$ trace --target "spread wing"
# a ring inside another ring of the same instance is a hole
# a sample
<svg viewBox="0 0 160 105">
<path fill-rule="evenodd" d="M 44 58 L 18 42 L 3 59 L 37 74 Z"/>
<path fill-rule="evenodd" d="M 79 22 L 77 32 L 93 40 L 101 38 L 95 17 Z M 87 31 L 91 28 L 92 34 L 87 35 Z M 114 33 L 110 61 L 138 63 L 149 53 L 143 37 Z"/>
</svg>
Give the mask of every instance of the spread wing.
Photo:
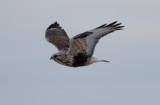
<svg viewBox="0 0 160 105">
<path fill-rule="evenodd" d="M 69 49 L 70 53 L 74 55 L 78 52 L 82 51 L 86 51 L 87 52 L 87 56 L 91 57 L 93 55 L 95 47 L 98 42 L 100 38 L 110 33 L 118 30 L 123 30 L 121 29 L 125 26 L 121 26 L 121 23 L 117 23 L 117 21 L 116 21 L 112 23 L 107 25 L 107 24 L 102 25 L 94 29 L 83 33 L 76 36 L 71 39 L 70 43 L 70 47 Z"/>
<path fill-rule="evenodd" d="M 45 37 L 47 40 L 48 41 L 57 47 L 59 51 L 64 51 L 68 49 L 69 47 L 69 38 L 64 30 L 64 28 L 63 30 L 57 22 L 56 22 L 52 24 L 47 28 L 45 35 Z"/>
</svg>

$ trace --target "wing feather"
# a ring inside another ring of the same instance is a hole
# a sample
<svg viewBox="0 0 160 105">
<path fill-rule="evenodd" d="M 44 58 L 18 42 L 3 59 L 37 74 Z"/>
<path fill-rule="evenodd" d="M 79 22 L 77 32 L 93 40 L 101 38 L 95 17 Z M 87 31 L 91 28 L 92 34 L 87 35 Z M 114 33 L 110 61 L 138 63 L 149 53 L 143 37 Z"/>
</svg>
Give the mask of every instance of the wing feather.
<svg viewBox="0 0 160 105">
<path fill-rule="evenodd" d="M 108 24 L 104 24 L 94 29 L 83 33 L 76 36 L 71 39 L 70 46 L 69 50 L 71 54 L 74 54 L 82 50 L 85 50 L 86 51 L 88 56 L 91 57 L 92 57 L 92 56 L 94 52 L 95 47 L 98 42 L 100 38 L 110 33 L 118 30 L 123 30 L 121 29 L 125 26 L 121 26 L 121 23 L 117 23 L 117 21 L 116 21 L 112 23 L 107 25 Z"/>
<path fill-rule="evenodd" d="M 68 49 L 69 47 L 69 40 L 70 40 L 65 31 L 60 26 L 56 21 L 55 23 L 51 24 L 47 29 L 45 35 L 45 39 L 46 37 L 47 41 L 51 43 L 57 47 L 59 51 L 64 51 Z"/>
</svg>

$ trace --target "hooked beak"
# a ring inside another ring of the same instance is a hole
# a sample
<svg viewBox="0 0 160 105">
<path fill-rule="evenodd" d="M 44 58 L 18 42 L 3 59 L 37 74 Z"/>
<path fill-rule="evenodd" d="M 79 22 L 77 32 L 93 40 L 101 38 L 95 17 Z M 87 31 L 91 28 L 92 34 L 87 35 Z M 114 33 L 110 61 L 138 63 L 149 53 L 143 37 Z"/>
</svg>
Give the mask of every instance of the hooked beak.
<svg viewBox="0 0 160 105">
<path fill-rule="evenodd" d="M 54 58 L 52 57 L 51 55 L 50 60 Z"/>
</svg>

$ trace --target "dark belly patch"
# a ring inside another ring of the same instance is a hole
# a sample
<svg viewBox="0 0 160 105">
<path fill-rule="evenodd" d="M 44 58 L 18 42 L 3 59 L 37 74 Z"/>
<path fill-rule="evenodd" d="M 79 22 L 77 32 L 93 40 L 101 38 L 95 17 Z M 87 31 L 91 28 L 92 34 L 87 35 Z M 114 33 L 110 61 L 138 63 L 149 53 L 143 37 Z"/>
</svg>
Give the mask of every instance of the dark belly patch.
<svg viewBox="0 0 160 105">
<path fill-rule="evenodd" d="M 87 53 L 82 52 L 84 53 L 79 53 L 74 56 L 74 61 L 72 65 L 73 67 L 84 66 L 86 65 L 83 65 L 87 62 L 87 58 L 88 58 L 86 54 Z"/>
</svg>

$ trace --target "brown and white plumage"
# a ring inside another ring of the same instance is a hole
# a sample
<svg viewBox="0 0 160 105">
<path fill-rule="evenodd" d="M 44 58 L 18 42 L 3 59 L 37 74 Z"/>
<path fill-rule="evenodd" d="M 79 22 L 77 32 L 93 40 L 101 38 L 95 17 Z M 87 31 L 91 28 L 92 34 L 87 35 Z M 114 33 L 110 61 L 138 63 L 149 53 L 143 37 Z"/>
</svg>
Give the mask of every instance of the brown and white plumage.
<svg viewBox="0 0 160 105">
<path fill-rule="evenodd" d="M 98 42 L 100 38 L 110 33 L 119 30 L 123 30 L 121 29 L 125 26 L 121 26 L 121 23 L 118 23 L 117 25 L 117 21 L 116 21 L 112 23 L 107 25 L 107 24 L 102 25 L 96 28 L 89 31 L 87 31 L 76 36 L 70 39 L 69 38 L 64 30 L 64 29 L 61 28 L 57 22 L 56 22 L 48 27 L 46 31 L 46 36 L 45 34 L 46 39 L 58 48 L 59 51 L 60 52 L 55 54 L 50 58 L 53 59 L 57 62 L 63 65 L 76 67 L 80 66 L 84 66 L 89 65 L 96 62 L 109 62 L 105 60 L 99 60 L 93 57 L 92 56 L 94 52 L 95 47 Z"/>
<path fill-rule="evenodd" d="M 63 51 L 68 49 L 69 47 L 69 38 L 64 30 L 64 29 L 61 28 L 57 22 L 53 23 L 55 24 L 52 24 L 47 28 L 45 36 L 47 40 L 58 48 L 58 50 L 62 50 Z"/>
</svg>

